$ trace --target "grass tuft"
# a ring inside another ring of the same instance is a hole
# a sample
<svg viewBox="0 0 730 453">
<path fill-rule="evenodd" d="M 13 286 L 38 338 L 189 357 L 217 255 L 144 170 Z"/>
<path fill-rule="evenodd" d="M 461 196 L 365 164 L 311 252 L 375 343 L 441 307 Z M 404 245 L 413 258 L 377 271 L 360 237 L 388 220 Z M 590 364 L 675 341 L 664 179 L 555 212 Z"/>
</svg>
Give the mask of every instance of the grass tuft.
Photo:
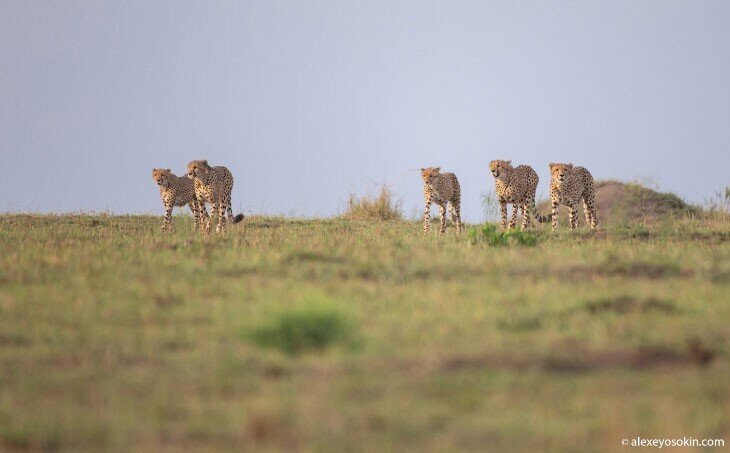
<svg viewBox="0 0 730 453">
<path fill-rule="evenodd" d="M 377 194 L 366 194 L 361 196 L 351 195 L 348 201 L 347 210 L 341 217 L 350 220 L 368 220 L 397 221 L 403 219 L 403 215 L 401 202 L 395 199 L 394 195 L 388 187 L 383 185 Z"/>
</svg>

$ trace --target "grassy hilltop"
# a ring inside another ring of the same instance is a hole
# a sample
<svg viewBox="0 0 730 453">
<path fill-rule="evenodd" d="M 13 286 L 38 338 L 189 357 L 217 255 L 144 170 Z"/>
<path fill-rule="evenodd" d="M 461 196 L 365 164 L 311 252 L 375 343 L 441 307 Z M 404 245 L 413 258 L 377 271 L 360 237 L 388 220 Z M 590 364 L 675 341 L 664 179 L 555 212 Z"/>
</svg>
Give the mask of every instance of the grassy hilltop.
<svg viewBox="0 0 730 453">
<path fill-rule="evenodd" d="M 620 440 L 637 436 L 730 438 L 730 221 L 725 217 L 678 218 L 663 223 L 610 225 L 597 232 L 538 229 L 533 246 L 511 241 L 495 248 L 477 236 L 423 237 L 420 223 L 396 221 L 249 219 L 222 236 L 203 237 L 192 231 L 192 218 L 175 217 L 176 232 L 160 233 L 160 217 L 3 215 L 0 224 L 0 450 L 111 450 L 164 451 L 224 449 L 378 450 L 621 451 Z"/>
</svg>

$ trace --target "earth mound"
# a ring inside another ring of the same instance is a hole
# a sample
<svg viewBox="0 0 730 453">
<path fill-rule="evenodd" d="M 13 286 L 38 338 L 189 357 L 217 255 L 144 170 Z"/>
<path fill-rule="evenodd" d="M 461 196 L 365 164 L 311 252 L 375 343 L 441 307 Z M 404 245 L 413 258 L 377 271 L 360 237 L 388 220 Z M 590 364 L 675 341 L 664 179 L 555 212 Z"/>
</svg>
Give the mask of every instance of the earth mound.
<svg viewBox="0 0 730 453">
<path fill-rule="evenodd" d="M 595 182 L 597 212 L 599 224 L 609 223 L 614 224 L 640 222 L 647 223 L 689 214 L 699 214 L 699 208 L 689 204 L 673 193 L 661 192 L 644 186 L 638 183 L 627 183 L 614 180 L 603 180 Z M 550 201 L 546 200 L 538 204 L 538 211 L 542 214 L 550 213 Z M 562 222 L 567 222 L 568 209 L 561 205 L 559 211 Z M 579 216 L 579 224 L 586 223 L 581 205 Z"/>
</svg>

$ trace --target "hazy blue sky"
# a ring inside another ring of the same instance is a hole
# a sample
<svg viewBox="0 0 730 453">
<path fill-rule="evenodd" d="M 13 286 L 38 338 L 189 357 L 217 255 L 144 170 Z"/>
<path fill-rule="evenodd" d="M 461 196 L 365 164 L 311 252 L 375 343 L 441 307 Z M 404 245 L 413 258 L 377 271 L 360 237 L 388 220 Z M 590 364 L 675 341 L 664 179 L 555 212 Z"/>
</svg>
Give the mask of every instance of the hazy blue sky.
<svg viewBox="0 0 730 453">
<path fill-rule="evenodd" d="M 233 207 L 245 212 L 328 216 L 342 209 L 349 193 L 366 191 L 381 182 L 390 182 L 409 213 L 423 202 L 417 167 L 435 165 L 456 173 L 462 183 L 464 219 L 481 220 L 480 194 L 493 187 L 488 160 L 503 157 L 534 166 L 541 178 L 538 194 L 547 195 L 549 161 L 573 162 L 588 167 L 596 178 L 646 179 L 697 202 L 730 183 L 730 1 L 419 1 L 115 1 L 0 1 L 0 146 L 5 172 L 0 211 L 64 211 L 162 212 L 158 191 L 151 178 L 152 167 L 169 167 L 181 175 L 188 160 L 201 158 L 230 167 L 235 177 Z"/>
</svg>

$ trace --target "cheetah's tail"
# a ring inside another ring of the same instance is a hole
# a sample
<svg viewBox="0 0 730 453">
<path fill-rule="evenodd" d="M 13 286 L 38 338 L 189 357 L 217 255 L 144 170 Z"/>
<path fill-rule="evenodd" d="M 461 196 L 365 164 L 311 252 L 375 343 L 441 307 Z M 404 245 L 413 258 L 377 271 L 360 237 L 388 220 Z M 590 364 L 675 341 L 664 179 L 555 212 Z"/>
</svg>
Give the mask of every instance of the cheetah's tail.
<svg viewBox="0 0 730 453">
<path fill-rule="evenodd" d="M 532 214 L 536 221 L 540 223 L 546 223 L 551 221 L 552 219 L 552 213 L 550 213 L 546 215 L 540 215 L 538 211 L 537 210 L 535 202 L 533 200 L 531 208 Z"/>
<path fill-rule="evenodd" d="M 244 215 L 241 213 L 240 213 L 232 218 L 232 223 L 235 224 L 240 222 L 244 219 Z"/>
</svg>

